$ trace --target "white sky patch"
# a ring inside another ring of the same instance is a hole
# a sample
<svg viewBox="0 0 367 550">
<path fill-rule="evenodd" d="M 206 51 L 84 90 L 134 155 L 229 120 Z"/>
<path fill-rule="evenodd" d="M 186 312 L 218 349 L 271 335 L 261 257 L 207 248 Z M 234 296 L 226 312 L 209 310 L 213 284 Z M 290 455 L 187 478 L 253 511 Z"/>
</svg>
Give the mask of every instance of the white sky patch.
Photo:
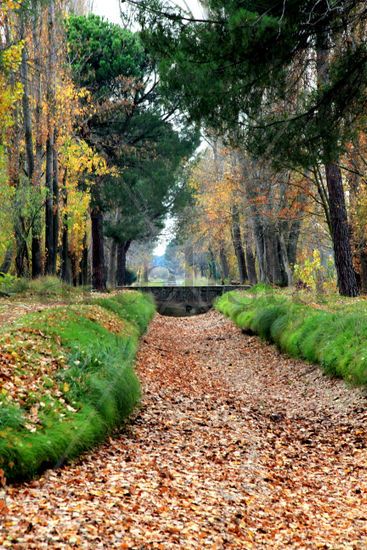
<svg viewBox="0 0 367 550">
<path fill-rule="evenodd" d="M 121 23 L 120 12 L 120 0 L 93 0 L 93 5 L 92 9 L 93 13 L 104 17 L 110 21 L 117 24 Z M 189 9 L 195 17 L 203 17 L 203 10 L 198 0 L 171 0 L 172 5 L 176 5 L 181 7 L 185 9 Z"/>
<path fill-rule="evenodd" d="M 165 253 L 167 245 L 172 239 L 175 222 L 173 218 L 167 218 L 165 222 L 165 227 L 161 233 L 158 240 L 157 245 L 154 250 L 154 255 L 161 256 Z"/>
</svg>

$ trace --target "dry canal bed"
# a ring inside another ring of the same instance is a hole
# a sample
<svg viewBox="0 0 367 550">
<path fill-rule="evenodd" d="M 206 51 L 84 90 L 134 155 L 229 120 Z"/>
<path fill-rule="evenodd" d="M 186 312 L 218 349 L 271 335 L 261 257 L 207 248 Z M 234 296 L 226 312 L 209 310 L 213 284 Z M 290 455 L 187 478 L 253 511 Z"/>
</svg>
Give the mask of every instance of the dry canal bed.
<svg viewBox="0 0 367 550">
<path fill-rule="evenodd" d="M 138 360 L 138 371 L 144 386 L 144 402 L 126 431 L 72 465 L 57 471 L 49 471 L 37 481 L 7 489 L 7 510 L 0 531 L 1 548 L 119 548 L 123 549 L 172 548 L 310 548 L 355 549 L 367 548 L 367 428 L 366 399 L 361 391 L 348 389 L 343 382 L 326 378 L 317 367 L 283 357 L 271 346 L 254 337 L 245 336 L 229 321 L 213 311 L 196 317 L 180 318 L 157 316 L 142 344 Z"/>
</svg>

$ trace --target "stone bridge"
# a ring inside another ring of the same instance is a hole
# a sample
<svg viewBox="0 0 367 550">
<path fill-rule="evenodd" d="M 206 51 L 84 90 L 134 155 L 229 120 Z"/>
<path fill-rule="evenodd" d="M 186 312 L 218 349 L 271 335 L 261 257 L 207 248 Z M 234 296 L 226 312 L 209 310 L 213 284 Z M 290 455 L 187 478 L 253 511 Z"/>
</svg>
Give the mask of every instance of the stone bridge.
<svg viewBox="0 0 367 550">
<path fill-rule="evenodd" d="M 212 306 L 215 299 L 225 293 L 234 290 L 247 290 L 250 286 L 240 285 L 225 285 L 221 286 L 147 286 L 123 287 L 124 290 L 137 290 L 151 294 L 154 298 L 159 312 L 164 315 L 177 316 L 185 316 L 194 315 L 207 312 Z"/>
</svg>

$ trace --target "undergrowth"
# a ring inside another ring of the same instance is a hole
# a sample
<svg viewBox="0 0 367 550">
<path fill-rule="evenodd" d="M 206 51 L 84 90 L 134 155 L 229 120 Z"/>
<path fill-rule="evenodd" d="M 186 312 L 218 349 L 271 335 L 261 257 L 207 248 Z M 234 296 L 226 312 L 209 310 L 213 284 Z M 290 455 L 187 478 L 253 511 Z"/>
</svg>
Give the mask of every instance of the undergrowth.
<svg viewBox="0 0 367 550">
<path fill-rule="evenodd" d="M 0 344 L 0 371 L 2 384 L 0 394 L 0 465 L 8 481 L 29 479 L 49 467 L 59 466 L 100 442 L 113 430 L 122 424 L 139 400 L 140 394 L 139 382 L 134 372 L 133 365 L 140 335 L 145 331 L 154 313 L 154 304 L 148 296 L 135 292 L 122 294 L 106 299 L 97 298 L 89 300 L 88 304 L 52 308 L 26 315 L 12 327 L 2 332 Z"/>
<path fill-rule="evenodd" d="M 276 344 L 280 350 L 294 357 L 301 358 L 311 362 L 320 364 L 327 374 L 342 378 L 355 385 L 367 385 L 367 310 L 365 304 L 356 301 L 355 306 L 348 304 L 342 315 L 340 307 L 336 312 L 304 304 L 291 299 L 286 293 L 272 291 L 268 286 L 241 293 L 236 291 L 225 294 L 216 303 L 216 309 L 230 318 L 241 328 Z"/>
<path fill-rule="evenodd" d="M 90 289 L 82 287 L 74 287 L 64 282 L 56 276 L 46 276 L 35 279 L 20 278 L 7 274 L 0 273 L 0 295 L 5 295 L 10 297 L 14 296 L 31 298 L 46 299 L 58 299 L 66 300 L 82 294 Z"/>
</svg>

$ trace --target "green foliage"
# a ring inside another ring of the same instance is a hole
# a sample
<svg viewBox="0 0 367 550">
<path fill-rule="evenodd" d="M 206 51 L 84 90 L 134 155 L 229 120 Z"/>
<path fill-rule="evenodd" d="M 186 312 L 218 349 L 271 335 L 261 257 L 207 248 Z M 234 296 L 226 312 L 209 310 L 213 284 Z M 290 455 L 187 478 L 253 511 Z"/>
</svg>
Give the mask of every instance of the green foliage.
<svg viewBox="0 0 367 550">
<path fill-rule="evenodd" d="M 6 478 L 11 481 L 31 478 L 46 468 L 60 465 L 100 442 L 114 429 L 122 424 L 138 401 L 140 396 L 139 382 L 134 372 L 133 363 L 138 343 L 138 336 L 145 331 L 154 313 L 154 304 L 149 298 L 135 291 L 133 295 L 124 294 L 107 299 L 91 300 L 89 305 L 54 308 L 25 316 L 7 335 L 8 340 L 14 338 L 15 350 L 20 334 L 37 334 L 51 341 L 55 353 L 65 353 L 67 360 L 66 368 L 58 369 L 49 380 L 49 385 L 55 384 L 58 389 L 55 395 L 62 395 L 62 399 L 56 400 L 58 408 L 49 405 L 48 399 L 54 399 L 55 389 L 49 397 L 43 396 L 38 428 L 30 430 L 24 418 L 30 410 L 6 401 L 1 408 L 0 419 L 0 467 L 5 470 Z M 122 329 L 117 332 L 102 325 L 112 322 Z M 103 309 L 95 308 L 98 303 L 107 311 L 104 319 Z M 22 341 L 23 348 L 28 340 Z M 114 311 L 112 318 L 108 311 Z M 35 404 L 41 405 L 39 399 Z"/>
<path fill-rule="evenodd" d="M 125 275 L 125 284 L 128 286 L 132 285 L 133 283 L 137 281 L 137 275 L 134 271 L 130 270 L 127 269 Z"/>
<path fill-rule="evenodd" d="M 333 268 L 333 262 L 331 261 L 326 267 L 322 265 L 320 253 L 318 250 L 313 250 L 312 258 L 308 258 L 301 264 L 296 264 L 294 267 L 294 275 L 295 281 L 300 281 L 312 290 L 317 290 L 318 292 L 322 292 L 324 288 L 324 282 L 334 286 L 336 285 L 335 276 L 335 272 Z"/>
<path fill-rule="evenodd" d="M 73 72 L 73 78 L 76 83 L 91 90 L 96 97 L 105 99 L 105 94 L 113 94 L 118 95 L 122 92 L 126 94 L 126 85 L 119 77 L 140 79 L 143 75 L 144 55 L 144 50 L 138 34 L 125 29 L 118 25 L 111 23 L 96 15 L 91 14 L 87 16 L 70 16 L 66 22 L 66 28 L 70 59 Z"/>
<path fill-rule="evenodd" d="M 88 123 L 88 135 L 84 137 L 92 147 L 96 147 L 116 169 L 113 175 L 99 180 L 99 185 L 92 186 L 92 202 L 104 211 L 118 210 L 118 217 L 112 215 L 105 225 L 105 234 L 120 244 L 157 235 L 162 228 L 164 218 L 178 203 L 178 198 L 182 193 L 182 179 L 179 167 L 182 160 L 191 156 L 198 142 L 198 132 L 183 122 L 172 125 L 166 117 L 166 109 L 162 100 L 162 92 L 159 84 L 151 85 L 154 80 L 155 62 L 147 49 L 142 46 L 140 34 L 127 31 L 96 16 L 72 17 L 68 20 L 67 33 L 75 84 L 88 88 L 97 110 Z"/>
<path fill-rule="evenodd" d="M 208 21 L 188 23 L 182 19 L 182 10 L 170 8 L 164 0 L 141 0 L 139 4 L 140 22 L 143 28 L 142 36 L 145 43 L 160 59 L 159 67 L 163 85 L 193 118 L 204 122 L 207 127 L 214 128 L 246 142 L 254 154 L 269 156 L 281 164 L 302 165 L 308 167 L 321 159 L 325 162 L 338 158 L 353 134 L 355 126 L 352 122 L 364 115 L 367 75 L 366 44 L 356 40 L 352 47 L 341 40 L 344 32 L 355 35 L 359 13 L 365 18 L 364 1 L 354 0 L 338 4 L 338 9 L 332 9 L 332 3 L 310 0 L 294 0 L 290 2 L 227 0 L 210 0 L 206 2 Z M 311 44 L 322 43 L 325 38 L 330 41 L 326 49 L 337 43 L 337 53 L 330 61 L 330 81 L 316 90 L 313 86 L 305 87 L 300 94 L 299 78 L 309 67 L 309 58 L 305 53 Z M 302 71 L 297 69 L 303 59 Z M 239 117 L 243 123 L 239 129 Z"/>
<path fill-rule="evenodd" d="M 274 343 L 283 351 L 292 356 L 302 358 L 321 365 L 325 372 L 333 376 L 342 377 L 348 382 L 358 385 L 367 385 L 367 310 L 359 305 L 343 308 L 345 313 L 325 311 L 301 304 L 295 303 L 280 293 L 270 293 L 254 294 L 252 290 L 246 293 L 232 292 L 226 294 L 217 301 L 216 308 L 231 319 L 242 329 L 249 330 Z"/>
</svg>

